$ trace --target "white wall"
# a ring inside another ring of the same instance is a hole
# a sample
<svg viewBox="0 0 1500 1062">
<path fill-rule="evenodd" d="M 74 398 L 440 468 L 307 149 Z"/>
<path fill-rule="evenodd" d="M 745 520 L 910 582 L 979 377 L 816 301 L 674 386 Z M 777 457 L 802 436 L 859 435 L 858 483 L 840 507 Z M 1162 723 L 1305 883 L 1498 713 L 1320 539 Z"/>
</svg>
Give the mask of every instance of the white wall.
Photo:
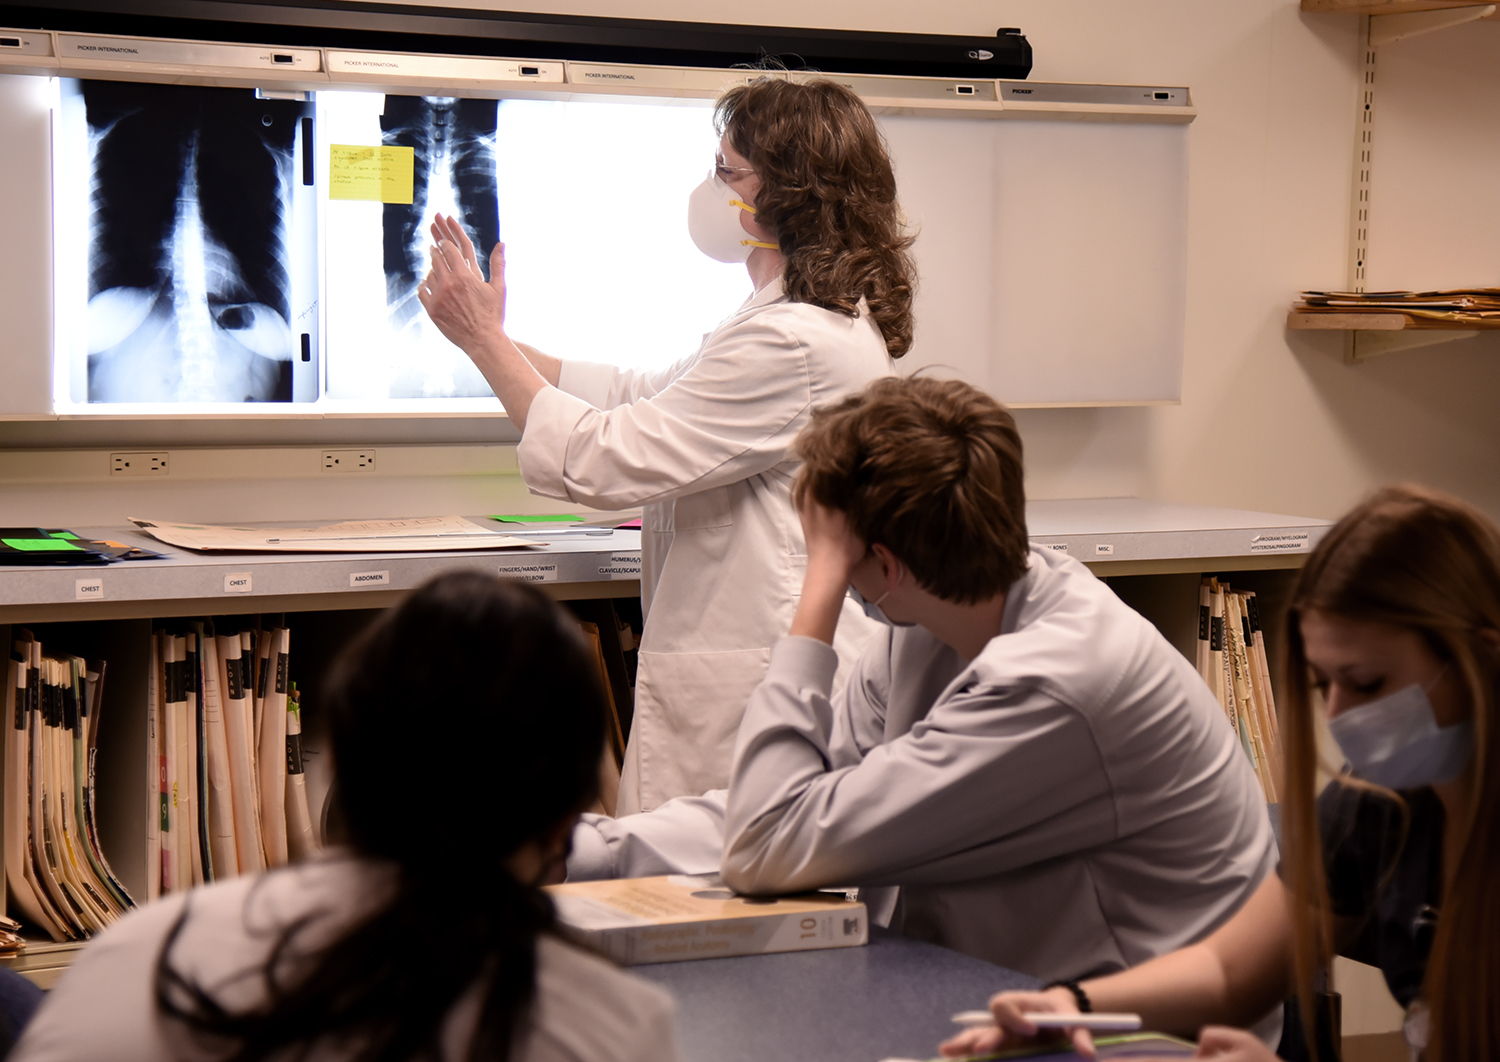
<svg viewBox="0 0 1500 1062">
<path fill-rule="evenodd" d="M 1500 517 L 1500 415 L 1500 335 L 1345 366 L 1339 336 L 1285 332 L 1284 313 L 1299 288 L 1343 286 L 1355 100 L 1355 22 L 1347 17 L 1302 14 L 1293 0 L 1010 0 L 981 5 L 959 0 L 765 0 L 754 8 L 693 0 L 496 0 L 492 7 L 588 14 L 987 35 L 1000 26 L 1020 26 L 1036 49 L 1035 79 L 1179 84 L 1191 87 L 1200 115 L 1190 130 L 1189 267 L 1183 400 L 1175 407 L 1021 411 L 1033 496 L 1135 495 L 1318 516 L 1335 516 L 1377 483 L 1412 478 L 1458 493 Z M 1500 207 L 1492 191 L 1500 166 L 1499 109 L 1490 105 L 1500 91 L 1500 24 L 1482 23 L 1388 46 L 1381 52 L 1381 127 L 1376 130 L 1371 280 L 1385 285 L 1500 284 Z M 320 507 L 315 484 L 291 483 L 275 504 L 292 517 Z M 371 511 L 389 510 L 394 501 L 387 495 L 370 498 Z M 41 441 L 32 425 L 26 445 Z"/>
</svg>

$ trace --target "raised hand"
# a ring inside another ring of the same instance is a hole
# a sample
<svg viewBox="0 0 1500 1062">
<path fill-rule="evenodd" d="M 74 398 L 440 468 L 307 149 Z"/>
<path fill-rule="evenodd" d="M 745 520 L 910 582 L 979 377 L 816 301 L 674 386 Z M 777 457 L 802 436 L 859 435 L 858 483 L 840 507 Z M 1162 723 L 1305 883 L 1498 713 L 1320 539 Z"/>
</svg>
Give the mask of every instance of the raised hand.
<svg viewBox="0 0 1500 1062">
<path fill-rule="evenodd" d="M 430 248 L 431 267 L 418 292 L 418 297 L 433 322 L 448 339 L 474 357 L 477 348 L 503 331 L 506 292 L 504 280 L 504 246 L 498 243 L 491 256 L 490 282 L 485 282 L 473 246 L 456 219 L 438 215 L 430 229 L 435 244 Z"/>
</svg>

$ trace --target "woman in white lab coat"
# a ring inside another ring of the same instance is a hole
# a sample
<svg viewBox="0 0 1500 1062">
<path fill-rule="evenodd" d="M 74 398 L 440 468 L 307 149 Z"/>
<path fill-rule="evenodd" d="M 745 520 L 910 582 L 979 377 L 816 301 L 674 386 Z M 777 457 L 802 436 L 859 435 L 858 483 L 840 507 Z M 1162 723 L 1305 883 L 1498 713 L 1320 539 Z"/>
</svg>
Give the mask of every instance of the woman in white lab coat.
<svg viewBox="0 0 1500 1062">
<path fill-rule="evenodd" d="M 851 92 L 825 79 L 800 83 L 770 76 L 730 90 L 715 108 L 721 142 L 714 169 L 688 201 L 690 234 L 702 252 L 722 262 L 744 261 L 755 293 L 706 337 L 698 351 L 660 371 L 642 372 L 556 359 L 513 342 L 504 330 L 503 246 L 496 246 L 487 285 L 461 226 L 442 216 L 433 227 L 432 269 L 418 294 L 435 324 L 474 360 L 523 434 L 517 451 L 521 473 L 532 492 L 603 509 L 643 506 L 642 605 L 646 615 L 632 727 L 618 802 L 619 814 L 652 809 L 669 798 L 725 787 L 739 719 L 768 662 L 770 645 L 790 623 L 805 568 L 805 545 L 789 495 L 796 464 L 786 451 L 813 408 L 839 399 L 884 374 L 911 345 L 914 271 L 887 150 L 868 110 Z M 840 657 L 851 662 L 870 628 L 858 609 L 839 629 L 848 635 Z"/>
</svg>

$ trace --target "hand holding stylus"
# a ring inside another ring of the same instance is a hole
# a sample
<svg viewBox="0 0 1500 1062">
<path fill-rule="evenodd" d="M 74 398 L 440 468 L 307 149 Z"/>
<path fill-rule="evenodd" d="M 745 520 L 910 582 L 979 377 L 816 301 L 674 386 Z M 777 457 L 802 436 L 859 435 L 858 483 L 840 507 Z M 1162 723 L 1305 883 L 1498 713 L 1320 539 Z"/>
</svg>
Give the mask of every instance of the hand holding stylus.
<svg viewBox="0 0 1500 1062">
<path fill-rule="evenodd" d="M 970 1028 L 942 1043 L 939 1050 L 946 1057 L 962 1057 L 1033 1044 L 1052 1030 L 1054 1036 L 1065 1033 L 1079 1055 L 1093 1059 L 1096 1053 L 1090 1030 L 1077 1023 L 1087 1017 L 1078 1012 L 1074 998 L 1066 989 L 1051 989 L 1043 992 L 1004 992 L 991 998 L 988 1012 L 992 1023 L 982 1028 Z M 1059 1031 L 1056 1019 L 1073 1019 Z M 1045 1029 L 1036 1019 L 1048 1016 Z"/>
</svg>

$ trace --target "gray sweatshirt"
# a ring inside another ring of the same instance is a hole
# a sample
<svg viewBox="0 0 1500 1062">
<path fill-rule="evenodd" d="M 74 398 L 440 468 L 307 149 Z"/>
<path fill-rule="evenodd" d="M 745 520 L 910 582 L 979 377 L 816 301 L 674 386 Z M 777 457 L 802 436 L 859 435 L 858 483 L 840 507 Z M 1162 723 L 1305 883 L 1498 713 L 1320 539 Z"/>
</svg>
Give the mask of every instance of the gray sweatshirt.
<svg viewBox="0 0 1500 1062">
<path fill-rule="evenodd" d="M 571 877 L 710 872 L 719 861 L 725 882 L 746 893 L 788 892 L 832 885 L 864 886 L 876 911 L 900 887 L 892 925 L 902 931 L 1047 980 L 1113 971 L 1198 940 L 1231 916 L 1274 866 L 1276 857 L 1263 795 L 1225 715 L 1192 666 L 1081 563 L 1034 549 L 1027 573 L 1009 589 L 1000 634 L 970 663 L 918 626 L 877 636 L 836 698 L 830 692 L 838 659 L 829 645 L 789 636 L 775 646 L 767 675 L 750 700 L 738 737 L 730 791 L 671 802 L 656 812 L 614 820 L 591 818 L 575 832 Z"/>
</svg>

